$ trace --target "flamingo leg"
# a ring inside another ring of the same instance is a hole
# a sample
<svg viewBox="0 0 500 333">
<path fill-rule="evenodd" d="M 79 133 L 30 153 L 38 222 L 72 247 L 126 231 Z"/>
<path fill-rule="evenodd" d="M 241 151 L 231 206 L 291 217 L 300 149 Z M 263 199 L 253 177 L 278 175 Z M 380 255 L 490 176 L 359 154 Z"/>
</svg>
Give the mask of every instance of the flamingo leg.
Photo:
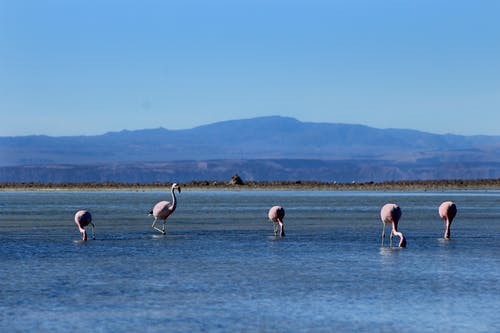
<svg viewBox="0 0 500 333">
<path fill-rule="evenodd" d="M 92 234 L 92 238 L 95 239 L 95 234 L 94 230 L 95 226 L 93 223 L 89 223 L 91 224 Z"/>
<path fill-rule="evenodd" d="M 165 234 L 165 224 L 163 225 L 163 229 L 158 228 L 157 226 L 156 228 L 157 218 L 155 218 L 153 224 L 152 223 L 152 228 L 164 234 Z"/>
<path fill-rule="evenodd" d="M 394 233 L 393 235 L 393 230 L 391 230 L 390 237 L 390 247 L 394 246 L 392 245 L 393 237 Z"/>
<path fill-rule="evenodd" d="M 384 246 L 385 234 L 385 223 L 383 223 L 383 226 L 381 238 L 381 243 L 382 247 Z"/>
<path fill-rule="evenodd" d="M 274 235 L 276 236 L 278 231 L 278 228 L 277 223 L 275 223 L 273 222 Z"/>
</svg>

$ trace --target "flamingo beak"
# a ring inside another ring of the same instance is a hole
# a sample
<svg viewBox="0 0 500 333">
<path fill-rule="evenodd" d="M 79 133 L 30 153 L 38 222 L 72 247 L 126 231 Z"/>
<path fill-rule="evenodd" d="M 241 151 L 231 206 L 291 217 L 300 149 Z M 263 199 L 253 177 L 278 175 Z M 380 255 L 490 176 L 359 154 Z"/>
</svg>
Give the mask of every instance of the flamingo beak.
<svg viewBox="0 0 500 333">
<path fill-rule="evenodd" d="M 177 187 L 178 192 L 181 193 L 181 187 L 179 187 L 181 186 Z"/>
</svg>

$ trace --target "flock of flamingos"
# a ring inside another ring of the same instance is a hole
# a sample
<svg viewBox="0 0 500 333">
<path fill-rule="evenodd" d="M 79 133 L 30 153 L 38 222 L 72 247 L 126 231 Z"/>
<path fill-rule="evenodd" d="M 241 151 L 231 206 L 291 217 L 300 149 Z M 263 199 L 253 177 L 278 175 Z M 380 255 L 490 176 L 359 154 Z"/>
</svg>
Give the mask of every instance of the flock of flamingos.
<svg viewBox="0 0 500 333">
<path fill-rule="evenodd" d="M 152 228 L 164 234 L 166 229 L 166 219 L 175 211 L 177 203 L 174 190 L 181 192 L 181 187 L 175 182 L 171 188 L 171 192 L 172 202 L 166 201 L 161 201 L 155 204 L 152 210 L 149 214 L 154 217 Z M 387 223 L 392 225 L 390 236 L 390 246 L 392 246 L 392 238 L 394 234 L 400 238 L 399 247 L 406 247 L 406 240 L 402 232 L 398 231 L 398 223 L 402 213 L 400 208 L 397 204 L 391 203 L 387 203 L 382 208 L 380 214 L 383 225 L 382 234 L 382 246 L 384 245 L 385 231 Z M 444 238 L 449 240 L 451 224 L 457 213 L 457 208 L 455 203 L 451 201 L 445 201 L 439 207 L 439 216 L 445 221 L 445 229 Z M 75 215 L 74 220 L 82 236 L 83 241 L 87 241 L 87 234 L 85 228 L 90 225 L 92 229 L 92 236 L 95 240 L 94 229 L 95 226 L 92 221 L 92 217 L 90 212 L 86 210 L 79 210 Z M 283 220 L 285 215 L 285 210 L 280 206 L 272 206 L 268 213 L 269 220 L 273 223 L 274 231 L 275 236 L 279 232 L 281 237 L 285 236 L 284 229 L 284 224 Z M 156 226 L 158 220 L 164 221 L 161 228 Z"/>
</svg>

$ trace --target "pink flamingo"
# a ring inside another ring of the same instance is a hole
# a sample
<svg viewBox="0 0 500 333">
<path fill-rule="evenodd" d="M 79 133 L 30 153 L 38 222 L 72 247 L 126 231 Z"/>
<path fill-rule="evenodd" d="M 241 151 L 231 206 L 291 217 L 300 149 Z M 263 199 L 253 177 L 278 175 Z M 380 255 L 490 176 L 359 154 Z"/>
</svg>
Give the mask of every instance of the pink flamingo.
<svg viewBox="0 0 500 333">
<path fill-rule="evenodd" d="M 92 229 L 92 238 L 95 239 L 94 230 L 94 225 L 92 222 L 92 217 L 89 211 L 85 210 L 79 210 L 75 215 L 74 220 L 78 228 L 82 235 L 82 240 L 85 241 L 87 240 L 87 234 L 85 229 L 84 228 L 90 224 Z"/>
<path fill-rule="evenodd" d="M 457 208 L 455 203 L 451 201 L 444 201 L 439 207 L 439 215 L 444 221 L 446 225 L 445 229 L 444 238 L 446 239 L 450 239 L 450 232 L 451 224 L 457 213 Z"/>
<path fill-rule="evenodd" d="M 274 206 L 272 207 L 271 207 L 268 213 L 269 220 L 273 223 L 274 230 L 274 234 L 277 235 L 278 229 L 278 224 L 280 228 L 280 235 L 281 237 L 285 236 L 284 229 L 284 224 L 283 219 L 285 215 L 285 210 L 280 206 Z"/>
<path fill-rule="evenodd" d="M 381 219 L 383 224 L 382 237 L 382 247 L 384 244 L 385 232 L 386 224 L 391 222 L 392 226 L 390 237 L 390 245 L 392 248 L 392 240 L 393 234 L 400 237 L 399 247 L 406 247 L 406 240 L 403 234 L 397 230 L 398 222 L 401 217 L 402 213 L 400 208 L 397 204 L 389 203 L 383 206 L 380 213 Z"/>
<path fill-rule="evenodd" d="M 176 207 L 176 199 L 174 191 L 176 188 L 180 194 L 181 192 L 181 187 L 176 183 L 174 183 L 171 188 L 172 202 L 166 201 L 161 201 L 155 204 L 152 211 L 148 214 L 154 216 L 154 221 L 152 225 L 152 228 L 162 233 L 162 234 L 166 234 L 165 230 L 166 228 L 166 219 L 175 211 Z M 158 219 L 163 221 L 163 226 L 161 229 L 155 226 Z"/>
</svg>

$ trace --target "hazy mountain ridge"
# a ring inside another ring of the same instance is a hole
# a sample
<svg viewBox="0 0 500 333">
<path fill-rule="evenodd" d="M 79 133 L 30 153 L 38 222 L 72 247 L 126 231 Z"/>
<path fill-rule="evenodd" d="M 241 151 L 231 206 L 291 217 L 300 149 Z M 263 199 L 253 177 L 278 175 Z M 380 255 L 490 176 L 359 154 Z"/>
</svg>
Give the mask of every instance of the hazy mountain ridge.
<svg viewBox="0 0 500 333">
<path fill-rule="evenodd" d="M 280 180 L 287 181 L 304 180 L 346 183 L 354 181 L 358 182 L 381 181 L 413 180 L 454 179 L 500 179 L 500 163 L 463 162 L 435 164 L 431 162 L 403 163 L 398 163 L 386 161 L 371 161 L 355 160 L 351 161 L 295 160 L 282 159 L 276 160 L 260 159 L 258 160 L 221 160 L 199 161 L 178 161 L 143 163 L 139 162 L 129 163 L 119 163 L 95 165 L 80 165 L 58 164 L 0 167 L 0 182 L 39 182 L 43 183 L 92 182 L 116 182 L 143 183 L 164 182 L 168 181 L 185 182 L 196 180 L 207 180 L 228 181 L 236 172 L 245 180 L 269 181 Z"/>
<path fill-rule="evenodd" d="M 379 129 L 361 125 L 301 122 L 292 118 L 274 116 L 250 119 L 225 121 L 183 130 L 170 130 L 163 128 L 113 132 L 94 136 L 68 136 L 60 137 L 40 136 L 0 137 L 0 181 L 46 181 L 50 179 L 64 181 L 105 181 L 113 179 L 117 181 L 162 181 L 158 178 L 173 176 L 184 179 L 226 179 L 228 174 L 237 172 L 251 180 L 295 179 L 328 180 L 387 180 L 452 178 L 487 178 L 500 177 L 500 136 L 465 136 L 449 134 L 441 135 L 406 129 Z"/>
</svg>

